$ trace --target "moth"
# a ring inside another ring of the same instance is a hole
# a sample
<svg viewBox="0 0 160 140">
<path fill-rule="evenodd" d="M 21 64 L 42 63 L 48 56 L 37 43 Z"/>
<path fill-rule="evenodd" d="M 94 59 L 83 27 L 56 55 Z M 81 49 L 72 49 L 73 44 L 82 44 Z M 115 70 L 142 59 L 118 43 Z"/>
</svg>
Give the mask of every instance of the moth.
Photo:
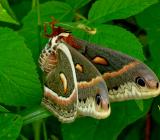
<svg viewBox="0 0 160 140">
<path fill-rule="evenodd" d="M 60 39 L 59 37 L 67 35 L 62 33 L 62 34 L 56 36 L 50 39 L 49 43 L 48 43 L 40 56 L 39 62 L 42 70 L 45 74 L 44 84 L 44 97 L 41 103 L 56 116 L 62 122 L 70 122 L 74 121 L 76 117 L 80 115 L 83 116 L 88 116 L 93 117 L 97 119 L 102 119 L 108 117 L 110 113 L 110 108 L 108 94 L 108 90 L 104 80 L 100 73 L 93 64 L 82 55 L 73 48 Z M 82 66 L 79 62 L 84 61 Z"/>
<path fill-rule="evenodd" d="M 145 99 L 153 97 L 160 95 L 160 84 L 158 79 L 154 72 L 146 65 L 142 62 L 134 58 L 120 52 L 94 44 L 90 43 L 86 41 L 75 38 L 73 38 L 74 44 L 76 44 L 76 46 L 81 46 L 76 49 L 81 53 L 84 54 L 85 57 L 92 62 L 101 73 L 103 78 L 105 81 L 107 85 L 109 93 L 109 98 L 111 102 L 121 101 L 135 99 Z"/>
<path fill-rule="evenodd" d="M 58 117 L 60 121 L 65 122 L 72 122 L 77 116 L 81 115 L 86 116 L 90 116 L 95 118 L 100 119 L 108 117 L 110 113 L 110 109 L 109 102 L 121 101 L 135 99 L 144 99 L 157 96 L 160 94 L 160 90 L 159 81 L 155 74 L 150 68 L 140 61 L 134 58 L 120 52 L 81 40 L 73 36 L 62 28 L 60 27 L 56 27 L 52 23 L 52 34 L 46 36 L 50 38 L 45 48 L 42 52 L 40 56 L 39 62 L 41 67 L 45 74 L 45 78 L 44 97 L 42 103 L 46 108 L 50 110 Z"/>
</svg>

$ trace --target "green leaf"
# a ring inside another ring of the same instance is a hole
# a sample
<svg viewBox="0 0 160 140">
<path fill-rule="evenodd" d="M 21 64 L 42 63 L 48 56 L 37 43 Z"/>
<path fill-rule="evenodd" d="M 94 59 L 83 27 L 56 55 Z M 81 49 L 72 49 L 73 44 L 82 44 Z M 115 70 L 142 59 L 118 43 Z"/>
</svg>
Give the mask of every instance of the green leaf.
<svg viewBox="0 0 160 140">
<path fill-rule="evenodd" d="M 160 32 L 159 28 L 160 26 L 160 13 L 159 11 L 160 7 L 160 3 L 159 3 L 157 4 L 156 4 L 147 9 L 142 13 L 136 16 L 137 23 L 143 28 L 146 29 L 147 33 L 148 41 L 149 50 L 151 57 L 149 61 L 150 66 L 151 66 L 159 77 L 160 77 L 160 62 L 159 64 L 160 56 L 159 54 L 160 50 L 160 40 L 159 42 Z"/>
<path fill-rule="evenodd" d="M 0 113 L 0 139 L 3 140 L 16 140 L 19 135 L 22 125 L 23 121 L 21 117 L 20 116 L 8 113 Z"/>
<path fill-rule="evenodd" d="M 136 18 L 138 25 L 139 25 L 147 30 L 147 31 L 152 30 L 156 30 L 160 25 L 160 15 L 159 11 L 160 7 L 160 2 L 158 3 L 153 5 L 146 9 L 141 13 L 137 15 L 136 14 Z"/>
<path fill-rule="evenodd" d="M 144 137 L 142 137 L 146 134 L 144 132 L 142 135 L 142 131 L 145 132 L 144 128 L 145 129 L 144 125 L 145 127 L 144 122 L 145 124 L 145 117 L 143 118 L 138 120 L 134 123 L 126 127 L 123 131 L 118 138 L 119 140 L 123 139 L 121 140 L 137 140 L 144 139 Z"/>
<path fill-rule="evenodd" d="M 80 139 L 87 140 L 97 140 L 101 138 L 108 140 L 117 140 L 117 137 L 124 128 L 128 125 L 132 123 L 143 116 L 147 113 L 151 104 L 151 100 L 147 100 L 149 101 L 144 101 L 144 112 L 140 111 L 134 101 L 130 101 L 118 103 L 115 103 L 111 104 L 112 112 L 108 119 L 101 120 L 97 120 L 89 118 L 81 118 L 77 119 L 74 123 L 68 124 L 62 124 L 62 129 L 63 139 L 66 140 L 82 140 Z M 130 111 L 133 110 L 135 111 Z"/>
<path fill-rule="evenodd" d="M 143 53 L 142 46 L 136 37 L 132 33 L 128 31 L 123 28 L 117 26 L 109 25 L 95 25 L 96 30 L 97 30 L 96 34 L 92 35 L 89 36 L 81 32 L 75 35 L 78 36 L 80 36 L 79 37 L 89 41 L 90 42 L 95 43 L 102 46 L 114 49 L 122 52 L 139 59 L 143 61 L 145 60 Z"/>
<path fill-rule="evenodd" d="M 27 16 L 23 19 L 23 26 L 19 33 L 24 37 L 27 45 L 31 50 L 33 56 L 36 61 L 37 61 L 40 52 L 39 48 L 41 48 L 41 43 L 44 41 L 44 35 L 41 34 L 40 39 L 39 37 L 40 31 L 38 25 L 38 20 L 37 13 L 36 9 L 33 9 L 33 10 L 29 12 Z M 52 20 L 51 17 L 53 17 L 58 21 L 71 21 L 73 17 L 73 13 L 71 13 L 72 8 L 67 4 L 62 2 L 54 1 L 51 2 L 51 1 L 40 5 L 40 12 L 41 16 L 40 17 L 42 25 L 46 22 L 48 22 Z M 44 44 L 42 45 L 43 47 L 44 45 Z"/>
<path fill-rule="evenodd" d="M 8 3 L 7 0 L 4 0 L 0 1 L 0 21 L 11 23 L 15 24 L 19 24 L 16 20 L 15 16 L 13 12 L 10 8 Z"/>
<path fill-rule="evenodd" d="M 76 9 L 75 10 L 82 7 L 91 1 L 92 0 L 64 0 L 72 7 L 74 8 L 72 9 Z"/>
<path fill-rule="evenodd" d="M 136 103 L 140 110 L 143 111 L 144 107 L 143 102 L 143 100 L 135 100 Z"/>
<path fill-rule="evenodd" d="M 9 112 L 6 108 L 0 105 L 0 112 Z"/>
<path fill-rule="evenodd" d="M 16 15 L 16 17 L 20 20 L 28 13 L 31 8 L 32 2 L 33 1 L 28 0 L 24 0 L 22 1 L 14 1 L 10 2 L 12 5 L 12 9 Z M 23 11 L 22 9 L 23 7 Z"/>
<path fill-rule="evenodd" d="M 149 61 L 150 65 L 149 65 L 154 71 L 157 75 L 157 76 L 160 80 L 160 62 L 159 64 L 160 57 L 159 53 L 160 51 L 159 44 L 160 46 L 159 38 L 160 32 L 157 34 L 158 33 L 153 31 L 152 34 L 150 31 L 150 33 L 148 32 L 149 37 L 148 41 L 149 39 L 149 46 L 151 57 L 151 59 Z M 153 37 L 156 33 L 157 35 L 157 37 Z"/>
<path fill-rule="evenodd" d="M 97 0 L 93 5 L 90 11 L 89 10 L 89 15 L 88 17 L 91 23 L 92 22 L 99 22 L 101 23 L 115 19 L 121 19 L 129 17 L 134 15 L 142 11 L 146 8 L 155 3 L 159 1 L 157 0 L 133 0 L 135 1 L 129 0 Z"/>
<path fill-rule="evenodd" d="M 15 32 L 9 29 L 5 28 L 0 28 L 0 42 L 1 46 L 0 51 L 0 96 L 0 102 L 6 104 L 6 105 L 25 106 L 36 104 L 39 104 L 41 100 L 42 92 L 40 83 L 36 72 L 36 68 L 34 63 L 30 52 L 24 43 L 24 39 Z"/>
<path fill-rule="evenodd" d="M 152 113 L 152 117 L 156 123 L 158 123 L 160 126 L 160 107 L 159 109 L 160 103 L 160 97 L 158 97 L 155 99 L 154 100 L 152 108 L 152 112 L 150 113 Z"/>
<path fill-rule="evenodd" d="M 153 126 L 151 130 L 152 134 L 151 132 L 151 136 L 150 140 L 159 140 L 160 138 L 160 124 L 154 123 L 154 126 L 152 123 Z"/>
</svg>

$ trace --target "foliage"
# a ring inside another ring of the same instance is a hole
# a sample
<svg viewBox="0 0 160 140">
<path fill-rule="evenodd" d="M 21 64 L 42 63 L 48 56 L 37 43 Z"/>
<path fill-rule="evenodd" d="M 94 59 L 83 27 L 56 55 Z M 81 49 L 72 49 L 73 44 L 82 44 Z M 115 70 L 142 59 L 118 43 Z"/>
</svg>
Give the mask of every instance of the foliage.
<svg viewBox="0 0 160 140">
<path fill-rule="evenodd" d="M 119 139 L 128 140 L 136 139 L 137 140 L 144 139 L 145 135 L 146 115 L 149 111 L 153 124 L 151 134 L 151 140 L 160 139 L 160 135 L 157 130 L 160 130 L 160 98 L 158 97 L 153 100 L 117 102 L 111 104 L 112 112 L 110 117 L 104 120 L 97 120 L 90 118 L 78 118 L 74 123 L 68 124 L 62 124 L 47 111 L 40 106 L 40 102 L 42 97 L 42 89 L 41 74 L 37 60 L 41 50 L 44 46 L 47 40 L 43 35 L 43 23 L 51 21 L 52 16 L 59 22 L 58 24 L 70 30 L 76 36 L 94 43 L 98 44 L 118 50 L 137 58 L 146 63 L 160 76 L 160 46 L 159 38 L 160 36 L 160 12 L 159 14 L 160 2 L 157 0 L 118 0 L 120 1 L 112 0 L 61 0 L 57 1 L 53 0 L 0 0 L 0 75 L 0 140 L 13 140 L 18 139 L 22 140 L 33 139 L 37 140 L 42 139 L 53 139 L 76 140 L 80 139 L 93 140 L 102 139 L 115 140 Z"/>
</svg>

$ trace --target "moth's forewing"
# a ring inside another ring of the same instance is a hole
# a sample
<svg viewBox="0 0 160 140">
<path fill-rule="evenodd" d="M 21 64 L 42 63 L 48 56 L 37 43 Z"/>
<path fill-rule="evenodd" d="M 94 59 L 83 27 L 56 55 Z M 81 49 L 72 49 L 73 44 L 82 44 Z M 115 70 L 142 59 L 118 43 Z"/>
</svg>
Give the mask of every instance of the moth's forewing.
<svg viewBox="0 0 160 140">
<path fill-rule="evenodd" d="M 66 46 L 62 43 L 58 43 L 53 48 L 53 46 L 49 48 L 50 50 L 47 59 L 42 61 L 46 61 L 48 67 L 49 66 L 53 69 L 49 69 L 49 70 L 45 76 L 44 85 L 45 83 L 44 92 L 44 97 L 42 101 L 42 104 L 55 115 L 56 115 L 61 122 L 71 122 L 76 118 L 77 114 L 77 105 L 78 95 L 77 82 L 74 65 L 72 59 L 70 52 Z M 49 61 L 48 58 L 55 58 L 56 60 L 56 64 L 52 67 L 53 61 Z"/>
</svg>

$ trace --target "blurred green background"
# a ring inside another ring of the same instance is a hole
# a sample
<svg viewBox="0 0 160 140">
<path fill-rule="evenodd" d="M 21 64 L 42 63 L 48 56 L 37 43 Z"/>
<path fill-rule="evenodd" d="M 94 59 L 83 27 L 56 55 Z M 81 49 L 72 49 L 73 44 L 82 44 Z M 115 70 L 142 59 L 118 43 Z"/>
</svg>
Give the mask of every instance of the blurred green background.
<svg viewBox="0 0 160 140">
<path fill-rule="evenodd" d="M 78 118 L 74 123 L 68 124 L 61 124 L 56 118 L 52 116 L 40 106 L 42 95 L 42 86 L 40 78 L 41 73 L 37 61 L 41 50 L 47 41 L 43 33 L 43 27 L 44 23 L 52 21 L 52 16 L 56 19 L 59 25 L 71 31 L 73 35 L 82 39 L 120 51 L 139 59 L 151 67 L 160 79 L 160 2 L 157 0 L 85 0 L 12 0 L 0 0 L 0 140 L 60 140 L 96 140 L 100 139 L 105 140 L 160 140 L 160 96 L 153 99 L 144 100 L 119 102 L 111 104 L 112 111 L 110 117 L 104 120 L 98 120 L 90 118 Z M 91 33 L 96 29 L 96 34 Z"/>
</svg>

